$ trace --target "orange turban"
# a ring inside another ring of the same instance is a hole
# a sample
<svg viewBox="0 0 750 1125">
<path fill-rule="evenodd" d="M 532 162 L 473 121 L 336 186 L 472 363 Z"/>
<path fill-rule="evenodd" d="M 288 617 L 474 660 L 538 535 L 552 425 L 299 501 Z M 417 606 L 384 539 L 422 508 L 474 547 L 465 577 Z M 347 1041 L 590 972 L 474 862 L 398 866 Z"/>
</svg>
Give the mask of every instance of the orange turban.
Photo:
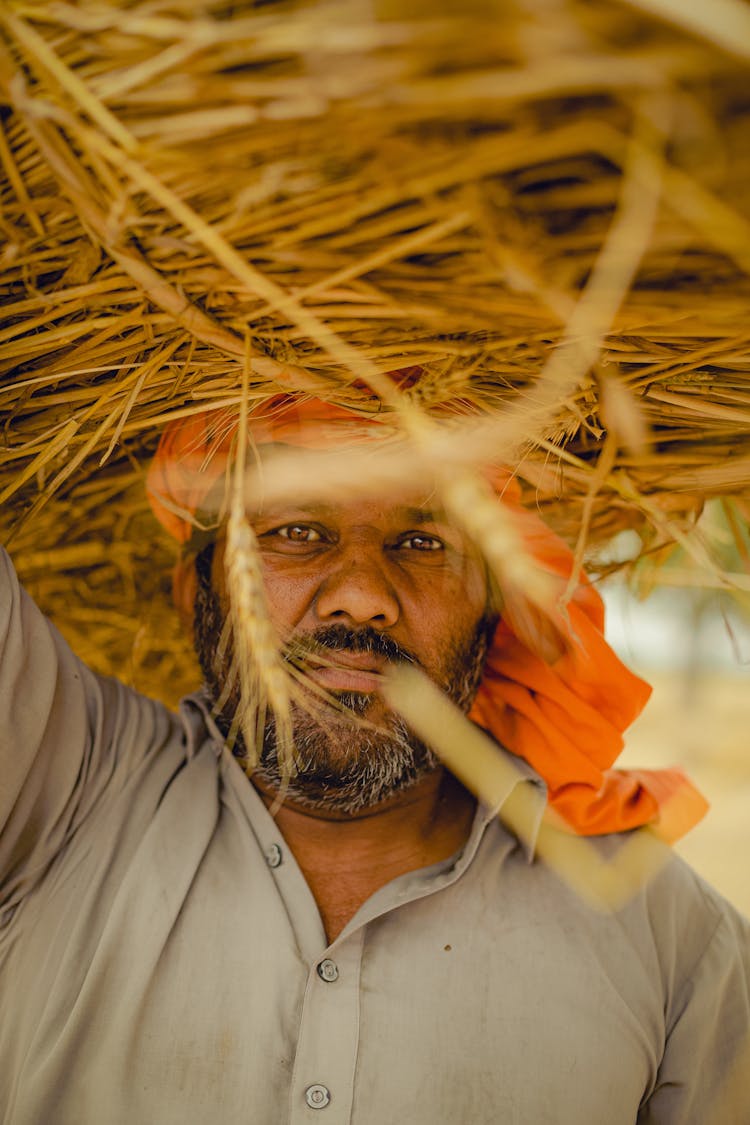
<svg viewBox="0 0 750 1125">
<path fill-rule="evenodd" d="M 604 639 L 604 606 L 596 590 L 583 578 L 567 607 L 568 650 L 550 665 L 524 644 L 512 629 L 512 618 L 500 620 L 487 654 L 482 679 L 469 718 L 490 733 L 504 748 L 528 761 L 548 785 L 549 803 L 578 835 L 599 835 L 651 824 L 666 840 L 678 839 L 704 815 L 708 804 L 679 770 L 620 770 L 611 768 L 623 745 L 623 733 L 644 707 L 652 689 L 624 666 Z M 149 500 L 156 516 L 172 537 L 188 548 L 211 490 L 224 479 L 237 429 L 237 411 L 214 410 L 169 424 L 164 432 L 148 473 Z M 256 445 L 272 442 L 315 448 L 330 447 L 349 439 L 357 425 L 369 428 L 382 424 L 382 414 L 372 420 L 323 402 L 279 394 L 250 416 L 250 432 Z M 511 510 L 527 548 L 542 570 L 558 579 L 562 593 L 573 568 L 572 551 L 535 514 L 521 507 L 519 486 L 504 473 L 496 479 L 502 482 L 502 502 Z M 177 570 L 176 599 L 191 605 L 195 587 L 193 559 Z"/>
</svg>

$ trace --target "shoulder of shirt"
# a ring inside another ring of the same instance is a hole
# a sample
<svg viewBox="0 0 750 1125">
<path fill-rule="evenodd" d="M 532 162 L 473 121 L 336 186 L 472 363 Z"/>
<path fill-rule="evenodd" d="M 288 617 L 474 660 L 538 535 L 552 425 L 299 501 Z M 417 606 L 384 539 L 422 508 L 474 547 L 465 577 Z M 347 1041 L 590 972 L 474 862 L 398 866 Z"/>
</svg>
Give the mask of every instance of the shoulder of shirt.
<svg viewBox="0 0 750 1125">
<path fill-rule="evenodd" d="M 711 948 L 719 947 L 727 970 L 732 962 L 750 981 L 750 921 L 671 847 L 659 843 L 663 860 L 618 912 L 619 920 L 636 945 L 643 941 L 645 930 L 649 932 L 663 964 L 679 965 L 677 976 L 686 988 Z M 633 834 L 629 832 L 592 839 L 599 852 L 614 861 Z"/>
</svg>

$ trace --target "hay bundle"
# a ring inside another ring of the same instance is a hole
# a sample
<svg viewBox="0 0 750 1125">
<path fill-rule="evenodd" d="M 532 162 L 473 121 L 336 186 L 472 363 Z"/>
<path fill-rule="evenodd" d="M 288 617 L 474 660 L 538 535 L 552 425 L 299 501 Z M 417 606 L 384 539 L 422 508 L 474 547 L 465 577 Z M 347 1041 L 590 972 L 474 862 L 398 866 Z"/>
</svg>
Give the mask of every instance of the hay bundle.
<svg viewBox="0 0 750 1125">
<path fill-rule="evenodd" d="M 639 529 L 644 550 L 684 538 L 707 497 L 740 502 L 750 483 L 747 307 L 750 290 L 750 165 L 748 79 L 750 19 L 746 5 L 724 0 L 704 16 L 663 0 L 617 3 L 553 0 L 230 2 L 11 2 L 0 11 L 4 250 L 0 474 L 3 532 L 32 591 L 90 662 L 173 697 L 193 676 L 167 604 L 170 547 L 160 540 L 144 503 L 143 471 L 166 420 L 212 405 L 238 403 L 247 350 L 250 357 L 249 399 L 292 388 L 371 411 L 370 390 L 388 399 L 383 372 L 412 364 L 425 368 L 415 399 L 425 411 L 460 397 L 499 424 L 485 441 L 519 470 L 530 495 L 584 553 L 627 526 Z"/>
</svg>

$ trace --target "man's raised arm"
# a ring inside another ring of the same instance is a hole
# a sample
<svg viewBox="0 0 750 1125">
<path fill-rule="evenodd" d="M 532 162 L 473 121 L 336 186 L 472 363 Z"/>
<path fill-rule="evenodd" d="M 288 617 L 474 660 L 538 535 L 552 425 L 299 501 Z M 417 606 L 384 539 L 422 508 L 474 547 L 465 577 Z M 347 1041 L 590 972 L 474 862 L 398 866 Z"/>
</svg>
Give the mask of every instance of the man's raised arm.
<svg viewBox="0 0 750 1125">
<path fill-rule="evenodd" d="M 0 547 L 0 920 L 35 886 L 107 787 L 116 783 L 145 752 L 165 737 L 169 722 L 167 712 L 112 681 L 94 675 L 78 658 L 20 585 L 7 553 Z"/>
</svg>

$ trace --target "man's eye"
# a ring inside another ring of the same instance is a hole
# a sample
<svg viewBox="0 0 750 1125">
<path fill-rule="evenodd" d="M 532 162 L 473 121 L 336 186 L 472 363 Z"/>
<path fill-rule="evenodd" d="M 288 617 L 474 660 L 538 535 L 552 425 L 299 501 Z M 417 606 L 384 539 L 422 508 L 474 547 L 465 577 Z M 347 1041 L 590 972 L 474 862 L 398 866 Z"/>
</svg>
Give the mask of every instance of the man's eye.
<svg viewBox="0 0 750 1125">
<path fill-rule="evenodd" d="M 301 525 L 293 524 L 283 526 L 276 530 L 276 534 L 289 541 L 295 543 L 303 543 L 307 544 L 323 540 L 321 534 L 315 529 L 307 525 Z"/>
<path fill-rule="evenodd" d="M 436 537 L 424 534 L 411 534 L 400 541 L 399 546 L 423 552 L 434 552 L 443 550 L 444 546 L 443 542 Z"/>
</svg>

